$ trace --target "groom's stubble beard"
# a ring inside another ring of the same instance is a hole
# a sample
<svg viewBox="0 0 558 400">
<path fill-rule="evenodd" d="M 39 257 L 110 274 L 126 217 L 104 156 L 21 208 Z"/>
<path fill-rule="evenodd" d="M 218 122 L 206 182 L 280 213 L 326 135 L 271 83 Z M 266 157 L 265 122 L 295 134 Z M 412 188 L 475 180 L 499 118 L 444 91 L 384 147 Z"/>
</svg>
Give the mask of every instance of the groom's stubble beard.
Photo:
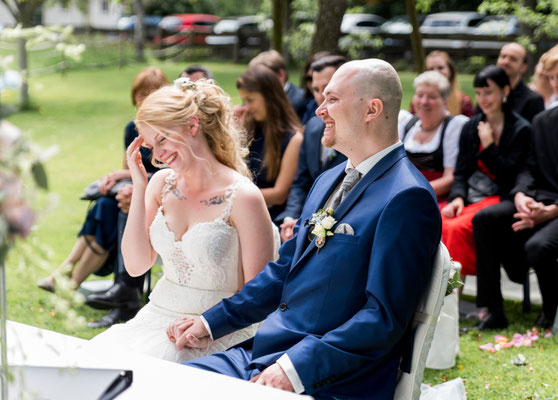
<svg viewBox="0 0 558 400">
<path fill-rule="evenodd" d="M 333 131 L 326 135 L 325 128 L 324 129 L 321 140 L 322 145 L 328 148 L 333 148 L 333 147 L 336 143 L 336 133 L 334 130 L 335 128 L 335 124 L 334 127 L 329 129 L 332 129 Z"/>
</svg>

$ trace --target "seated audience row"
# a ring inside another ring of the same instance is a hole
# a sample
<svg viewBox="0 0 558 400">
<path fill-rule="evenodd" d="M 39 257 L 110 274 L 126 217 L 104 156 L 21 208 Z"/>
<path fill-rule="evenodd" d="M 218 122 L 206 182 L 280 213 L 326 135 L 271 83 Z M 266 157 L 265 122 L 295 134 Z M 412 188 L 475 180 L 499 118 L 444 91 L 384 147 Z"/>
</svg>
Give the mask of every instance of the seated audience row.
<svg viewBox="0 0 558 400">
<path fill-rule="evenodd" d="M 558 168 L 558 144 L 554 134 L 558 121 L 558 110 L 555 106 L 550 108 L 534 117 L 530 142 L 530 151 L 525 165 L 518 175 L 513 188 L 501 203 L 480 211 L 473 220 L 473 227 L 477 261 L 477 306 L 488 307 L 488 314 L 478 325 L 478 329 L 498 329 L 507 327 L 508 322 L 503 309 L 503 303 L 500 285 L 500 265 L 503 265 L 510 279 L 520 283 L 524 281 L 530 267 L 534 268 L 537 275 L 543 302 L 542 311 L 534 325 L 550 328 L 555 320 L 558 306 L 558 295 L 556 291 L 558 280 L 558 179 L 556 172 Z M 540 63 L 545 74 L 547 74 L 554 97 L 558 96 L 558 45 L 542 56 Z"/>
</svg>

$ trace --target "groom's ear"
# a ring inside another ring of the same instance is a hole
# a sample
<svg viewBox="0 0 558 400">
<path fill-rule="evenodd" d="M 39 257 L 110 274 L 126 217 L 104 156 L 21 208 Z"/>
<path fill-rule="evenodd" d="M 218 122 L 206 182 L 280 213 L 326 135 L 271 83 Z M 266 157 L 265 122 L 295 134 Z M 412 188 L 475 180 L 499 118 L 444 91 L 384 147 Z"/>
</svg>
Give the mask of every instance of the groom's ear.
<svg viewBox="0 0 558 400">
<path fill-rule="evenodd" d="M 372 98 L 368 103 L 365 116 L 365 122 L 370 122 L 376 119 L 382 114 L 383 110 L 383 103 L 380 99 L 376 98 Z"/>
</svg>

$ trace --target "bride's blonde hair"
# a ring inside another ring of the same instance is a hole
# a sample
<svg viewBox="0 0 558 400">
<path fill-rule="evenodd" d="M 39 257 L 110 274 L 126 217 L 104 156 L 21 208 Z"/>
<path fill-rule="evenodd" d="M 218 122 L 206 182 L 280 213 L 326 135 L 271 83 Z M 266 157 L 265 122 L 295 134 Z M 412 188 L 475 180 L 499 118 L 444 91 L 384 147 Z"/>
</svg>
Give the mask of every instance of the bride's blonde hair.
<svg viewBox="0 0 558 400">
<path fill-rule="evenodd" d="M 202 79 L 192 82 L 179 77 L 174 86 L 165 86 L 150 94 L 142 103 L 137 112 L 135 122 L 136 126 L 147 125 L 169 140 L 184 144 L 191 150 L 190 146 L 183 136 L 172 128 L 191 125 L 191 116 L 196 116 L 199 122 L 199 130 L 203 135 L 211 151 L 219 162 L 235 170 L 245 176 L 251 177 L 250 171 L 246 164 L 245 159 L 249 152 L 244 142 L 245 135 L 242 129 L 238 128 L 234 122 L 230 99 L 221 88 L 211 80 Z"/>
</svg>

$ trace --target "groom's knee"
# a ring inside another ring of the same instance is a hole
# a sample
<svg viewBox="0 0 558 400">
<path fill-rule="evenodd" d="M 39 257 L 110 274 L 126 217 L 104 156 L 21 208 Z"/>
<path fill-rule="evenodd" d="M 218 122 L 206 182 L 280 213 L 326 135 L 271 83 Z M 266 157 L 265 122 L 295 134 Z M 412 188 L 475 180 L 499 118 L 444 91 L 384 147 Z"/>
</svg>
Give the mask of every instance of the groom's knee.
<svg viewBox="0 0 558 400">
<path fill-rule="evenodd" d="M 186 362 L 182 363 L 184 365 L 229 376 L 245 380 L 249 380 L 254 374 L 254 370 L 246 371 L 245 368 L 250 362 L 249 356 L 245 350 L 241 348 L 233 348 L 223 352 L 217 353 Z"/>
</svg>

